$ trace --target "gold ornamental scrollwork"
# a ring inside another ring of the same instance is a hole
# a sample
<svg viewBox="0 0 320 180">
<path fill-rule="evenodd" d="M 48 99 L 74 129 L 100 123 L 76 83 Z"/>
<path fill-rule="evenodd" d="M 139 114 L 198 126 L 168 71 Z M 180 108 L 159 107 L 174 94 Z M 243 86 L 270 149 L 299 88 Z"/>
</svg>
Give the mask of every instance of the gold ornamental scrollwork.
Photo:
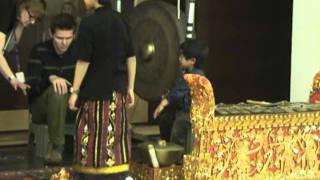
<svg viewBox="0 0 320 180">
<path fill-rule="evenodd" d="M 193 127 L 193 131 L 195 135 L 194 150 L 190 155 L 185 155 L 183 169 L 185 179 L 190 180 L 233 179 L 245 180 L 249 179 L 315 179 L 320 177 L 319 163 L 320 151 L 320 112 L 298 112 L 286 113 L 235 115 L 219 116 L 214 116 L 214 108 L 215 104 L 213 91 L 210 82 L 206 81 L 203 76 L 185 75 L 185 78 L 191 90 L 192 101 L 191 116 Z"/>
<path fill-rule="evenodd" d="M 311 178 L 320 177 L 319 164 L 319 158 L 320 152 L 319 148 L 320 134 L 319 126 L 315 125 L 311 126 L 287 127 L 234 130 L 214 131 L 207 134 L 207 138 L 202 138 L 203 142 L 202 144 L 206 146 L 200 153 L 197 157 L 193 154 L 184 156 L 184 171 L 185 179 L 229 179 L 227 178 L 236 179 L 276 179 L 290 177 L 296 177 Z"/>
</svg>

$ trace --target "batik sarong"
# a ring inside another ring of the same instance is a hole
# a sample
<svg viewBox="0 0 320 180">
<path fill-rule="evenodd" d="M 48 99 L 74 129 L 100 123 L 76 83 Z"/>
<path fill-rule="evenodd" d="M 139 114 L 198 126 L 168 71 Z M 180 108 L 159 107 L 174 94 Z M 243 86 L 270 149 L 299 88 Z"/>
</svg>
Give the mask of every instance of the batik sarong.
<svg viewBox="0 0 320 180">
<path fill-rule="evenodd" d="M 125 104 L 125 96 L 114 92 L 111 99 L 107 100 L 91 101 L 82 102 L 78 114 L 76 124 L 77 131 L 76 132 L 74 155 L 74 170 L 79 173 L 90 174 L 113 174 L 129 171 L 129 164 L 131 143 L 130 136 L 129 125 L 127 120 Z"/>
</svg>

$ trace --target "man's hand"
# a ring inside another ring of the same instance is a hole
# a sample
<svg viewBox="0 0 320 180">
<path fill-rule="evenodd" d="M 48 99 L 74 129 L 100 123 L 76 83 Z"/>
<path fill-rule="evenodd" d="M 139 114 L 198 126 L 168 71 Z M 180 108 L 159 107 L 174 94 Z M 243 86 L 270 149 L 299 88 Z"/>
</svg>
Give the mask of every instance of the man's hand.
<svg viewBox="0 0 320 180">
<path fill-rule="evenodd" d="M 49 80 L 52 84 L 55 92 L 61 95 L 63 95 L 67 93 L 68 91 L 68 85 L 71 85 L 71 83 L 65 79 L 57 76 L 55 75 L 50 75 L 49 78 Z"/>
<path fill-rule="evenodd" d="M 19 81 L 18 79 L 14 78 L 13 77 L 10 81 L 11 86 L 15 89 L 13 90 L 17 90 L 18 88 L 21 89 L 24 95 L 28 95 L 27 94 L 26 90 L 30 88 L 31 88 L 30 85 L 24 83 Z"/>
<path fill-rule="evenodd" d="M 132 89 L 129 89 L 127 93 L 128 108 L 134 107 L 133 106 L 135 102 L 135 98 L 134 93 Z"/>
<path fill-rule="evenodd" d="M 73 93 L 70 95 L 68 102 L 69 106 L 69 108 L 70 110 L 75 111 L 79 108 L 76 107 L 77 98 L 78 100 L 78 95 Z"/>
<path fill-rule="evenodd" d="M 169 102 L 165 97 L 160 103 L 155 110 L 153 114 L 153 118 L 156 119 L 163 110 L 169 103 Z"/>
</svg>

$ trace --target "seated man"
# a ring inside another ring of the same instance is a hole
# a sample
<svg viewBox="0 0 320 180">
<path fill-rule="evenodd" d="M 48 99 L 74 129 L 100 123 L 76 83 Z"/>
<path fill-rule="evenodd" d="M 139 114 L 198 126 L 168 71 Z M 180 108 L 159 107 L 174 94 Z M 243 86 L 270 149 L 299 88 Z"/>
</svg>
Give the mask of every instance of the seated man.
<svg viewBox="0 0 320 180">
<path fill-rule="evenodd" d="M 198 74 L 203 75 L 203 72 L 200 68 L 204 60 L 208 57 L 209 49 L 205 43 L 198 40 L 187 40 L 180 45 L 180 55 L 179 60 L 181 71 L 177 79 L 174 87 L 170 91 L 166 97 L 165 96 L 157 107 L 154 113 L 154 118 L 157 118 L 159 116 L 160 133 L 161 137 L 172 142 L 180 145 L 184 147 L 186 153 L 190 153 L 192 149 L 191 137 L 191 133 L 192 129 L 190 119 L 190 113 L 191 99 L 190 90 L 185 80 L 184 79 L 183 74 Z M 163 111 L 165 107 L 167 107 L 160 117 L 159 114 Z"/>
<path fill-rule="evenodd" d="M 31 85 L 31 88 L 29 94 L 30 110 L 32 114 L 32 121 L 40 123 L 44 121 L 48 123 L 49 139 L 49 147 L 45 159 L 48 163 L 57 163 L 61 162 L 63 149 L 65 141 L 64 136 L 65 123 L 67 107 L 68 93 L 68 88 L 71 84 L 72 79 L 74 75 L 75 60 L 74 55 L 73 44 L 74 32 L 76 28 L 76 23 L 73 17 L 68 14 L 58 14 L 53 20 L 50 28 L 52 35 L 52 39 L 38 44 L 35 46 L 31 52 L 28 64 L 27 83 Z"/>
</svg>

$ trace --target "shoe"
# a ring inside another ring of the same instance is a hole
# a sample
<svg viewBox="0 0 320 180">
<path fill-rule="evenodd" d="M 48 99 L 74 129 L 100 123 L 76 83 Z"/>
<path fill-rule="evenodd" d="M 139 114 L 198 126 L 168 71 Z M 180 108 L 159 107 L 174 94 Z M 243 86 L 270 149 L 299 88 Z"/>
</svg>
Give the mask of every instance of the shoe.
<svg viewBox="0 0 320 180">
<path fill-rule="evenodd" d="M 46 156 L 45 155 L 45 160 L 47 164 L 60 164 L 62 161 L 62 155 L 60 151 L 53 149 L 50 152 L 49 150 Z"/>
<path fill-rule="evenodd" d="M 51 160 L 52 162 L 61 163 L 62 159 L 62 155 L 60 151 L 54 150 L 53 150 L 51 154 Z"/>
<path fill-rule="evenodd" d="M 52 154 L 51 156 L 52 152 L 52 147 L 53 146 L 49 145 L 48 150 L 44 158 L 46 162 L 47 161 L 50 161 Z"/>
</svg>

